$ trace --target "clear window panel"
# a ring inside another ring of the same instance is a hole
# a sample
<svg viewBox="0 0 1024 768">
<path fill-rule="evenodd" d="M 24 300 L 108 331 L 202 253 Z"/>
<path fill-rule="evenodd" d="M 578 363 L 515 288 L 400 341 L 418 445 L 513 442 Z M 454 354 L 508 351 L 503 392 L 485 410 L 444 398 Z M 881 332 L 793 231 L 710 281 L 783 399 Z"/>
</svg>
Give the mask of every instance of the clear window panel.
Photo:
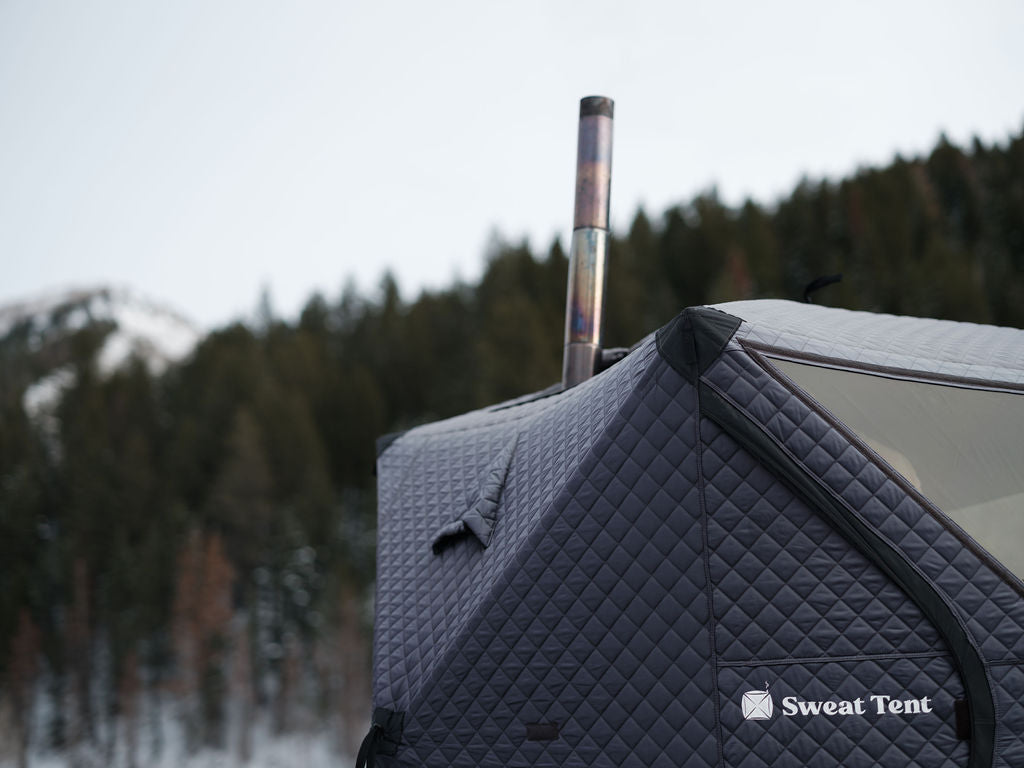
<svg viewBox="0 0 1024 768">
<path fill-rule="evenodd" d="M 889 464 L 1016 575 L 1024 580 L 1024 395 L 900 379 L 773 358 L 772 362 L 789 378 L 858 435 Z"/>
</svg>

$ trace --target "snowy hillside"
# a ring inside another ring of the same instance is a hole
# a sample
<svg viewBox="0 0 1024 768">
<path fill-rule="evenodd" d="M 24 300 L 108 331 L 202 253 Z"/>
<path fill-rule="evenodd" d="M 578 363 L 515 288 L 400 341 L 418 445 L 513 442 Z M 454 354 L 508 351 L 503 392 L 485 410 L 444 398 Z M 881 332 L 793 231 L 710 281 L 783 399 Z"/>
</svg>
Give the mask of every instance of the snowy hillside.
<svg viewBox="0 0 1024 768">
<path fill-rule="evenodd" d="M 110 324 L 113 328 L 106 338 L 98 359 L 100 371 L 108 373 L 124 363 L 133 354 L 144 360 L 154 373 L 159 373 L 171 362 L 181 359 L 191 351 L 201 336 L 199 329 L 176 311 L 122 288 L 99 287 L 90 289 L 75 289 L 46 294 L 0 307 L 0 340 L 15 332 L 25 333 L 30 349 L 38 349 L 50 341 L 94 324 Z"/>
<path fill-rule="evenodd" d="M 90 327 L 98 328 L 106 332 L 96 356 L 96 364 L 101 374 L 108 375 L 134 357 L 142 360 L 153 374 L 160 374 L 171 363 L 182 359 L 189 354 L 201 338 L 200 330 L 176 311 L 122 288 L 99 287 L 51 292 L 0 307 L 0 343 L 15 342 L 27 357 L 37 356 L 36 364 L 25 366 L 33 371 L 22 396 L 24 410 L 34 422 L 43 426 L 46 433 L 54 432 L 53 412 L 61 396 L 75 383 L 75 369 L 59 350 L 62 343 L 77 332 Z"/>
</svg>

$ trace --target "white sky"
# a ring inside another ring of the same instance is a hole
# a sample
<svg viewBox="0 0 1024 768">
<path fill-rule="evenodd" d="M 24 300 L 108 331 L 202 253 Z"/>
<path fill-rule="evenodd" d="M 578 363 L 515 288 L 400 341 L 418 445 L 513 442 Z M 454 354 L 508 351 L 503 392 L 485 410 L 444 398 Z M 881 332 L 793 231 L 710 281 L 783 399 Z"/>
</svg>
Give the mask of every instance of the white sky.
<svg viewBox="0 0 1024 768">
<path fill-rule="evenodd" d="M 514 241 L 526 236 L 538 251 L 571 228 L 578 99 L 592 93 L 616 100 L 612 204 L 614 225 L 622 231 L 640 203 L 653 215 L 713 184 L 733 204 L 748 195 L 769 203 L 805 175 L 838 177 L 864 164 L 885 165 L 897 150 L 909 155 L 928 151 L 942 130 L 961 145 L 973 135 L 1000 142 L 1024 128 L 1024 2 L 556 2 L 385 2 L 230 0 L 134 1 L 0 0 L 0 303 L 60 286 L 114 283 L 165 301 L 207 327 L 253 312 L 262 286 L 269 286 L 277 311 L 292 317 L 315 289 L 335 298 L 348 275 L 371 292 L 385 267 L 393 268 L 405 295 L 478 276 L 491 231 Z"/>
</svg>

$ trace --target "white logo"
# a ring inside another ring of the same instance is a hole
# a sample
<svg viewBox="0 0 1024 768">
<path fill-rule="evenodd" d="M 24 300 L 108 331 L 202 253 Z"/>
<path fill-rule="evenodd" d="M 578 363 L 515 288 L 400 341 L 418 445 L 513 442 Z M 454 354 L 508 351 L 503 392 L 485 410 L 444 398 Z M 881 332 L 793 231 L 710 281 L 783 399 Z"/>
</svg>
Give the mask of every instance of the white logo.
<svg viewBox="0 0 1024 768">
<path fill-rule="evenodd" d="M 764 691 L 755 690 L 744 693 L 742 697 L 742 707 L 743 717 L 748 720 L 770 720 L 774 711 L 774 704 L 769 692 L 769 686 L 766 681 Z"/>
<path fill-rule="evenodd" d="M 888 695 L 867 694 L 852 700 L 838 700 L 816 701 L 804 700 L 796 696 L 787 696 L 781 699 L 781 713 L 782 717 L 819 716 L 831 717 L 855 715 L 859 716 L 870 715 L 882 716 L 887 715 L 919 715 L 933 712 L 932 697 L 901 699 Z M 752 690 L 742 694 L 741 704 L 743 718 L 747 720 L 770 720 L 774 714 L 774 704 L 766 681 L 764 690 Z"/>
</svg>

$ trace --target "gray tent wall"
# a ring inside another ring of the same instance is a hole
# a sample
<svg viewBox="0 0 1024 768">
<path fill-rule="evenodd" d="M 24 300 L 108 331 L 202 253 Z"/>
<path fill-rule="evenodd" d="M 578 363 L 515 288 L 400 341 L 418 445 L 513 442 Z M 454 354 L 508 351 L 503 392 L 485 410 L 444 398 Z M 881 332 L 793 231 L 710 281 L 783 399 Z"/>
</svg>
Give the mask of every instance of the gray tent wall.
<svg viewBox="0 0 1024 768">
<path fill-rule="evenodd" d="M 1024 383 L 1024 331 L 843 311 L 776 300 L 688 309 L 611 369 L 567 392 L 515 401 L 412 430 L 388 445 L 378 458 L 379 508 L 373 723 L 366 750 L 380 766 L 971 766 L 1024 766 L 1024 587 L 858 439 L 771 366 L 769 353 L 871 366 L 908 375 L 994 381 L 1013 391 Z M 894 700 L 901 712 L 876 712 Z"/>
</svg>

